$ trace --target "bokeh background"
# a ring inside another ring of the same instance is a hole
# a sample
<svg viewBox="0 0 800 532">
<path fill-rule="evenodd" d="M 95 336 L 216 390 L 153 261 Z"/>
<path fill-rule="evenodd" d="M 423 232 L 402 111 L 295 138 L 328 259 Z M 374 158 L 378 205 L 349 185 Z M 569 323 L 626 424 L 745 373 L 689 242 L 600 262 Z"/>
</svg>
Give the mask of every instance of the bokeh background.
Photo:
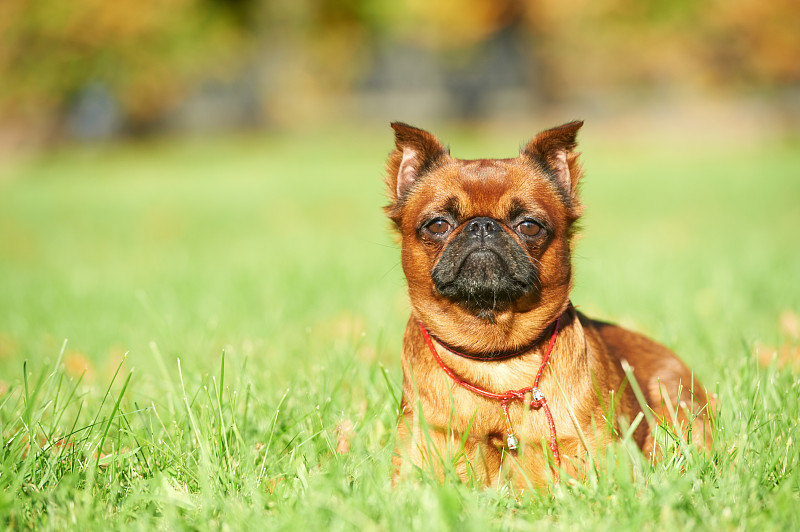
<svg viewBox="0 0 800 532">
<path fill-rule="evenodd" d="M 586 166 L 584 236 L 576 254 L 576 302 L 589 312 L 636 327 L 697 358 L 701 376 L 712 374 L 731 350 L 724 342 L 782 344 L 778 316 L 797 317 L 798 296 L 782 273 L 800 266 L 792 239 L 800 223 L 797 144 L 800 121 L 800 3 L 792 0 L 447 0 L 294 0 L 17 0 L 0 2 L 0 370 L 0 383 L 16 380 L 22 360 L 51 360 L 69 338 L 65 357 L 78 377 L 85 369 L 101 383 L 126 352 L 150 370 L 159 349 L 172 369 L 175 357 L 187 355 L 202 374 L 225 349 L 228 357 L 287 381 L 336 349 L 383 362 L 397 373 L 398 345 L 408 311 L 397 245 L 382 214 L 384 157 L 392 148 L 391 120 L 404 120 L 437 133 L 459 157 L 510 156 L 537 131 L 580 117 L 587 121 L 580 138 Z M 698 329 L 698 324 L 723 319 L 738 333 L 724 339 Z"/>
<path fill-rule="evenodd" d="M 430 124 L 449 120 L 473 124 L 516 121 L 543 123 L 551 117 L 581 117 L 636 131 L 643 127 L 634 119 L 644 117 L 648 130 L 666 129 L 677 135 L 711 129 L 713 134 L 751 135 L 795 132 L 800 116 L 800 5 L 794 0 L 527 0 L 400 0 L 123 0 L 112 2 L 97 0 L 13 0 L 0 4 L 0 145 L 7 149 L 46 146 L 57 140 L 90 140 L 242 130 L 306 130 L 341 123 L 369 124 L 394 119 Z"/>
</svg>

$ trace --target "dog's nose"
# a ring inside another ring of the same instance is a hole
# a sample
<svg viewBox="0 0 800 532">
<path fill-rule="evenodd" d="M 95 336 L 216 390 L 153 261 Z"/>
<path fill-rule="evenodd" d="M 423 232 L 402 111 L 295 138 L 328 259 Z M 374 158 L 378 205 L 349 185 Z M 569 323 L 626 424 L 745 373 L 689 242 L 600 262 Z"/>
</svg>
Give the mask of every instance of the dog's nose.
<svg viewBox="0 0 800 532">
<path fill-rule="evenodd" d="M 502 230 L 499 224 L 494 219 L 486 217 L 480 217 L 472 220 L 468 223 L 466 230 L 473 238 L 478 238 L 483 241 L 497 234 Z"/>
</svg>

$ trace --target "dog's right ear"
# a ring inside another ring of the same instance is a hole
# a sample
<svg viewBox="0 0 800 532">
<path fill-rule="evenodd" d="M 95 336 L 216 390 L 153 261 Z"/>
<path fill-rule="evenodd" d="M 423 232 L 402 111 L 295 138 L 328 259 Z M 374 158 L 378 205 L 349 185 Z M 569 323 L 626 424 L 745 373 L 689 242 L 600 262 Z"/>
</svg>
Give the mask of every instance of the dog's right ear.
<svg viewBox="0 0 800 532">
<path fill-rule="evenodd" d="M 388 189 L 388 195 L 391 202 L 390 208 L 398 205 L 403 199 L 408 190 L 423 174 L 434 166 L 441 157 L 446 156 L 449 152 L 434 135 L 422 130 L 401 122 L 393 122 L 391 126 L 395 132 L 395 140 L 396 148 L 389 156 L 387 163 L 387 171 L 386 182 Z"/>
</svg>

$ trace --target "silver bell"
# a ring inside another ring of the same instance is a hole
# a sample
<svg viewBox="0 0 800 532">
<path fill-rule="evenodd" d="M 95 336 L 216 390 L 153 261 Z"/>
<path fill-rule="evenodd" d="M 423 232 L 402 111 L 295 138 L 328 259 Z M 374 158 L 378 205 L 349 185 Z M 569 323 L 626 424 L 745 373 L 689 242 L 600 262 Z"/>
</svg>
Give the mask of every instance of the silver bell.
<svg viewBox="0 0 800 532">
<path fill-rule="evenodd" d="M 519 444 L 519 443 L 517 439 L 514 434 L 509 434 L 507 437 L 507 446 L 509 450 L 516 450 Z"/>
<path fill-rule="evenodd" d="M 545 399 L 545 395 L 543 393 L 538 387 L 534 387 L 531 391 L 533 401 L 537 402 L 537 403 L 542 401 Z"/>
</svg>

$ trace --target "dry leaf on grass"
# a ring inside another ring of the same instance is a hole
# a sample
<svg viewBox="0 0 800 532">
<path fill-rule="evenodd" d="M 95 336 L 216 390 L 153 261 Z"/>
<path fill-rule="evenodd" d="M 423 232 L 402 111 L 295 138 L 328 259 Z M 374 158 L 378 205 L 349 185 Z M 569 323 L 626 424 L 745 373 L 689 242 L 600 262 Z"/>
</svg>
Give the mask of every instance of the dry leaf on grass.
<svg viewBox="0 0 800 532">
<path fill-rule="evenodd" d="M 800 317 L 794 312 L 787 309 L 782 312 L 779 318 L 780 330 L 794 340 L 798 340 L 800 337 Z"/>
<path fill-rule="evenodd" d="M 769 366 L 774 358 L 779 368 L 790 368 L 796 370 L 800 370 L 800 346 L 796 346 L 785 343 L 778 348 L 760 345 L 756 347 L 756 354 L 759 364 L 764 367 Z"/>
<path fill-rule="evenodd" d="M 756 345 L 755 354 L 760 365 L 767 366 L 771 364 L 774 359 L 779 368 L 789 368 L 795 370 L 800 370 L 800 346 L 795 344 L 800 337 L 800 317 L 792 310 L 786 309 L 779 314 L 778 322 L 779 328 L 782 334 L 787 336 L 792 340 L 784 342 L 778 347 L 763 345 Z"/>
<path fill-rule="evenodd" d="M 337 448 L 336 449 L 337 454 L 345 454 L 349 452 L 350 448 L 350 442 L 355 434 L 353 422 L 348 419 L 346 419 L 339 423 L 336 429 L 338 436 Z"/>
</svg>

